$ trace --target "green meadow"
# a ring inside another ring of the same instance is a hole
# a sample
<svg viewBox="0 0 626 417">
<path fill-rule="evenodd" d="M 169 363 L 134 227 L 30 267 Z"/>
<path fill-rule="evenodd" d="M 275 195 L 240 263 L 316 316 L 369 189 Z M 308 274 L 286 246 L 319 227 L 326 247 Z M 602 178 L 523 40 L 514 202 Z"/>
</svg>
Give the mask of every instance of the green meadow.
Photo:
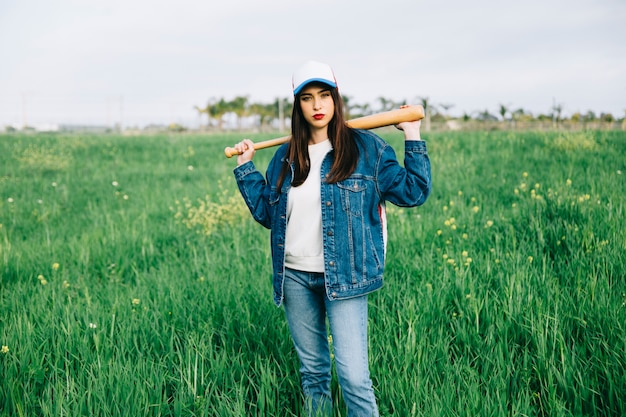
<svg viewBox="0 0 626 417">
<path fill-rule="evenodd" d="M 269 232 L 252 220 L 239 195 L 231 172 L 237 161 L 223 156 L 223 149 L 242 139 L 243 134 L 169 134 L 145 136 L 85 135 L 0 135 L 0 416 L 298 416 L 301 400 L 297 360 L 282 311 L 272 303 Z M 432 163 L 433 192 L 425 205 L 411 210 L 388 206 L 389 238 L 385 287 L 370 297 L 370 360 L 381 416 L 625 416 L 626 407 L 626 133 L 615 131 L 547 132 L 463 132 L 425 134 Z M 401 133 L 384 128 L 378 132 L 402 155 Z M 334 380 L 335 416 L 346 416 L 339 389 Z M 273 150 L 257 151 L 256 164 L 264 172 Z M 253 140 L 270 139 L 268 134 L 257 134 Z"/>
</svg>

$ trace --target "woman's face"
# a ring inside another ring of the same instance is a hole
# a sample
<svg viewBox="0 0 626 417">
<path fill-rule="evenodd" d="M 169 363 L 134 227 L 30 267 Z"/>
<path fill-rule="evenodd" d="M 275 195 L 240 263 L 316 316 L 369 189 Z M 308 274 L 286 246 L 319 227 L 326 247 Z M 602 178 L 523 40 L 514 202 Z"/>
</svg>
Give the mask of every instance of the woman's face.
<svg viewBox="0 0 626 417">
<path fill-rule="evenodd" d="M 327 129 L 330 122 L 334 116 L 335 105 L 330 91 L 330 87 L 323 84 L 317 84 L 313 83 L 305 87 L 300 94 L 300 105 L 305 119 L 312 129 L 318 130 L 323 129 Z"/>
</svg>

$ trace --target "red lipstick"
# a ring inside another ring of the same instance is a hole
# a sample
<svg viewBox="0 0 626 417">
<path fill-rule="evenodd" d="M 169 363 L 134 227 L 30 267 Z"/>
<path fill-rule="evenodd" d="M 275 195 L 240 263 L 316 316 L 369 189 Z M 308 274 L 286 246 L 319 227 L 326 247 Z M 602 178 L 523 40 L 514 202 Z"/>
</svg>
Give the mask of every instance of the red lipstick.
<svg viewBox="0 0 626 417">
<path fill-rule="evenodd" d="M 323 119 L 325 115 L 323 114 L 315 114 L 313 117 L 314 119 L 319 120 Z"/>
</svg>

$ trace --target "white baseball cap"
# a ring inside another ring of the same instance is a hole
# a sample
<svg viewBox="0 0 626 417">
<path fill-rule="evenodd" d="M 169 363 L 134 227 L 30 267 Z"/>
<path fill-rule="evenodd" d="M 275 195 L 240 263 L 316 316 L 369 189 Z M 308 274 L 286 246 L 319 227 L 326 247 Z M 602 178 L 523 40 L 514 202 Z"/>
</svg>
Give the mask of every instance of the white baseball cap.
<svg viewBox="0 0 626 417">
<path fill-rule="evenodd" d="M 293 75 L 292 80 L 293 93 L 296 95 L 309 83 L 314 82 L 320 82 L 329 85 L 334 88 L 338 86 L 333 71 L 329 65 L 315 61 L 308 61 L 296 70 Z"/>
</svg>

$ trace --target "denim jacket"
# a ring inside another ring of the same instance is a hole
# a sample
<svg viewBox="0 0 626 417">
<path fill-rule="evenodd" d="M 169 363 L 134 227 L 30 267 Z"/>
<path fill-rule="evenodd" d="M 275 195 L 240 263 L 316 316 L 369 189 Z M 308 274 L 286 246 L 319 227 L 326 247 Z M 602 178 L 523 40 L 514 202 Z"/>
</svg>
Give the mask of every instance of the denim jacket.
<svg viewBox="0 0 626 417">
<path fill-rule="evenodd" d="M 400 207 L 411 207 L 423 204 L 431 191 L 431 171 L 425 141 L 405 141 L 405 153 L 404 168 L 399 164 L 394 151 L 389 144 L 368 130 L 353 130 L 359 149 L 359 161 L 355 170 L 349 178 L 334 184 L 327 183 L 323 180 L 330 170 L 334 154 L 332 150 L 326 155 L 321 168 L 321 192 L 322 228 L 326 294 L 330 300 L 338 300 L 367 294 L 382 287 L 384 264 L 386 231 L 384 221 L 384 202 L 388 201 Z M 279 307 L 283 300 L 285 241 L 287 222 L 287 204 L 292 175 L 287 175 L 280 191 L 276 186 L 282 165 L 286 158 L 287 143 L 277 150 L 268 167 L 265 178 L 256 168 L 251 160 L 233 169 L 241 193 L 254 219 L 271 231 L 274 301 Z"/>
</svg>

